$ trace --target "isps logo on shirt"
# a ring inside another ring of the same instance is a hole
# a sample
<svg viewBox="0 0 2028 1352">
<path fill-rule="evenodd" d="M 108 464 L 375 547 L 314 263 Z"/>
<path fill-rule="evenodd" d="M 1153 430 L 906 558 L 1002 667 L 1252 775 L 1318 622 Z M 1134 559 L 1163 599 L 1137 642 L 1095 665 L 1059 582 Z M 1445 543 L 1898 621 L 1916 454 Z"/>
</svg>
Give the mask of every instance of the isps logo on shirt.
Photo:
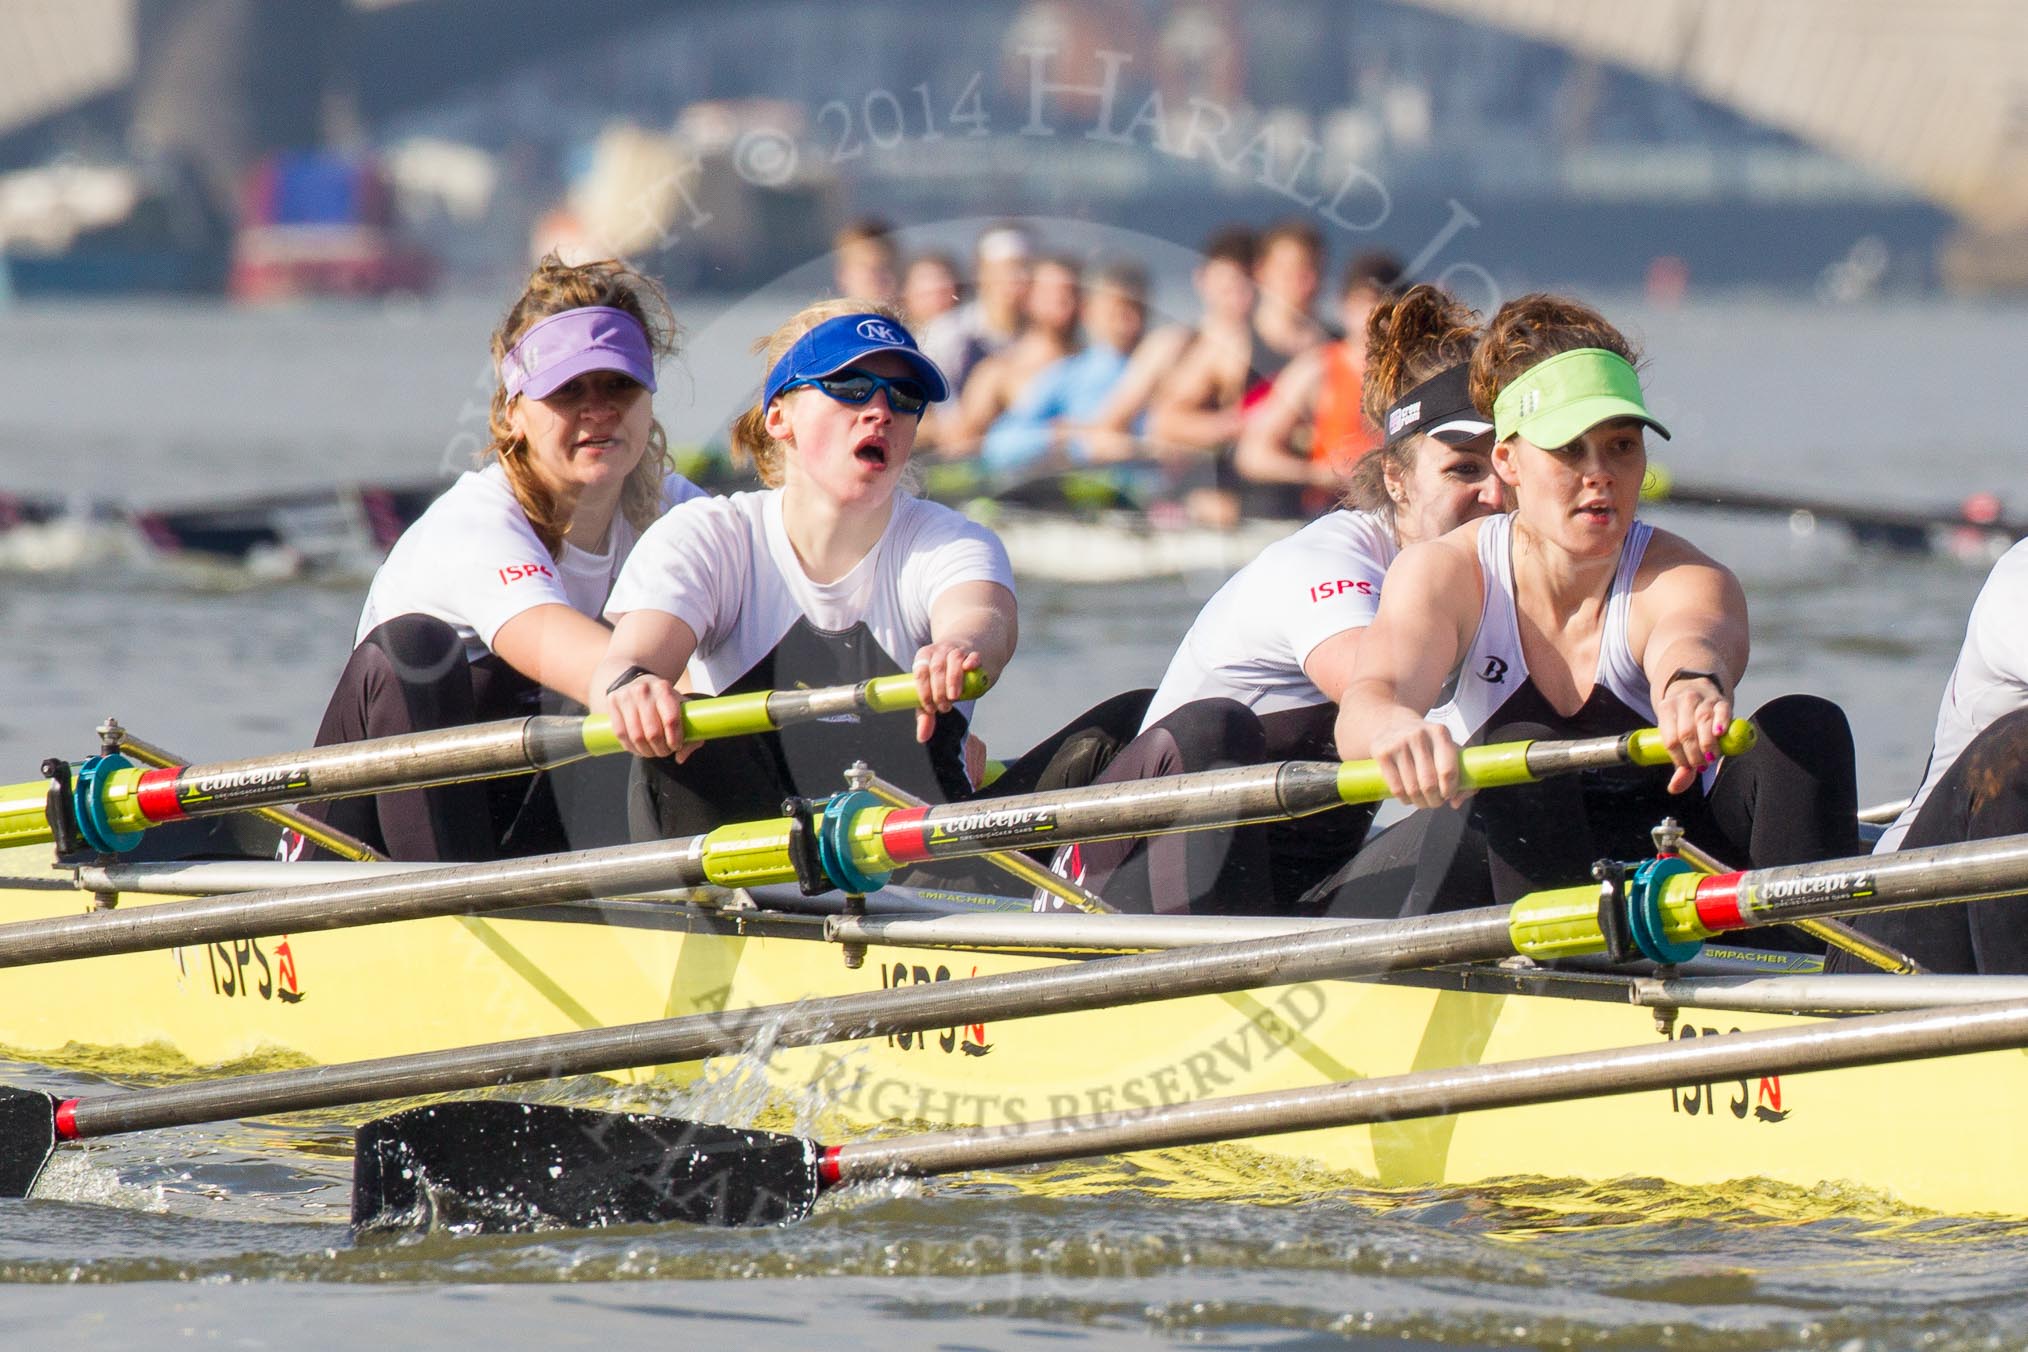
<svg viewBox="0 0 2028 1352">
<path fill-rule="evenodd" d="M 508 585 L 518 581 L 539 576 L 553 579 L 555 575 L 553 569 L 548 564 L 531 562 L 507 565 L 497 570 L 497 575 L 502 585 Z"/>
<path fill-rule="evenodd" d="M 1314 602 L 1326 601 L 1342 595 L 1373 596 L 1376 591 L 1375 583 L 1366 579 L 1339 578 L 1309 587 L 1309 597 Z"/>
</svg>

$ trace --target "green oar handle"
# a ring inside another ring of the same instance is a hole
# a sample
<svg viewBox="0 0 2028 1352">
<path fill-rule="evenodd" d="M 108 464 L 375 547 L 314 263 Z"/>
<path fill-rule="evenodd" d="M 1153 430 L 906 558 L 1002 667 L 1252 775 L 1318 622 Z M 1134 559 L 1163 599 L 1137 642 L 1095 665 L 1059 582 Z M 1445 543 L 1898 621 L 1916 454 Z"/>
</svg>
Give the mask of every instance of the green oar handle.
<svg viewBox="0 0 2028 1352">
<path fill-rule="evenodd" d="M 684 732 L 687 741 L 702 741 L 771 731 L 795 723 L 858 712 L 889 713 L 916 709 L 919 699 L 912 673 L 875 678 L 855 685 L 793 691 L 763 691 L 686 701 L 683 712 Z M 608 717 L 599 715 L 584 719 L 582 737 L 585 750 L 592 755 L 613 754 L 622 749 Z M 981 670 L 966 674 L 963 697 L 974 700 L 987 691 L 992 680 Z"/>
<path fill-rule="evenodd" d="M 285 755 L 181 768 L 143 793 L 143 777 L 163 775 L 156 769 L 106 767 L 95 779 L 90 798 L 105 829 L 125 837 L 170 820 L 506 776 L 562 766 L 589 756 L 613 754 L 622 750 L 607 718 L 545 715 L 327 746 Z M 688 738 L 699 741 L 770 731 L 797 722 L 861 712 L 888 713 L 916 707 L 915 677 L 904 673 L 850 685 L 798 691 L 759 692 L 691 700 L 683 709 Z M 49 784 L 39 781 L 0 787 L 0 847 L 48 843 L 53 838 L 45 813 Z M 983 672 L 973 672 L 965 680 L 965 698 L 977 698 L 991 682 Z"/>
<path fill-rule="evenodd" d="M 1671 764 L 1667 748 L 1657 728 L 1645 728 L 1623 736 L 1565 741 L 1515 742 L 1461 750 L 1461 790 L 1474 790 L 1532 783 L 1551 775 L 1622 765 L 1657 767 Z M 1377 764 L 1370 760 L 1347 762 L 1339 770 L 1338 787 L 1343 803 L 1378 802 L 1391 796 Z M 1738 755 L 1751 748 L 1757 739 L 1754 727 L 1744 720 L 1734 720 L 1719 740 L 1721 755 Z"/>
<path fill-rule="evenodd" d="M 0 849 L 21 845 L 46 843 L 52 838 L 45 813 L 49 785 L 47 781 L 35 781 L 16 785 L 0 786 Z"/>
</svg>

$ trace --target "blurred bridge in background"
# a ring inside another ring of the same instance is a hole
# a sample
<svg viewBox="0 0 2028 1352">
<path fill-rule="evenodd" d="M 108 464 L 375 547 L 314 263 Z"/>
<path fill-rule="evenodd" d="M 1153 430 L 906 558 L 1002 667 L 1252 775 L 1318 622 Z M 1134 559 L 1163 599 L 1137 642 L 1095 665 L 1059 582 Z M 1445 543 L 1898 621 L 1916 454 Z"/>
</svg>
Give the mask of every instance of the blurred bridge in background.
<svg viewBox="0 0 2028 1352">
<path fill-rule="evenodd" d="M 2013 0 L 1784 0 L 1640 0 L 1406 0 L 1420 7 L 1478 21 L 1675 85 L 1906 185 L 1977 229 L 1997 234 L 2028 228 L 2028 6 Z"/>
<path fill-rule="evenodd" d="M 7 0 L 0 8 L 0 162 L 84 110 L 119 110 L 134 148 L 183 152 L 223 185 L 266 149 L 319 143 L 352 120 L 376 121 L 512 67 L 535 50 L 552 53 L 667 18 L 672 0 L 190 0 Z M 1906 188 L 1989 240 L 2028 239 L 2028 4 L 2005 0 L 1641 0 L 1398 0 L 1409 5 L 1553 46 L 1693 93 Z M 1236 0 L 1198 0 L 1228 23 L 1244 25 Z"/>
</svg>

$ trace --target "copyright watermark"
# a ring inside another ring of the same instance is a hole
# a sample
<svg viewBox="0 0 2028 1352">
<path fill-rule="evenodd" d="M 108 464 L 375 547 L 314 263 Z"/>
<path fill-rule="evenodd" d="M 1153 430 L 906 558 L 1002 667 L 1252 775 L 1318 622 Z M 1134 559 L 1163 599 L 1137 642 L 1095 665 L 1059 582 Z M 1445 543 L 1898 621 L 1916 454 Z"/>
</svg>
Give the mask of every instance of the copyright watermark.
<svg viewBox="0 0 2028 1352">
<path fill-rule="evenodd" d="M 1131 52 L 1101 49 L 1069 61 L 1061 48 L 1025 47 L 1017 52 L 1025 82 L 1019 117 L 1009 117 L 986 100 L 987 72 L 979 70 L 942 88 L 927 81 L 902 92 L 879 87 L 855 99 L 834 98 L 817 106 L 802 137 L 777 126 L 752 127 L 740 134 L 731 158 L 734 171 L 750 186 L 773 189 L 809 168 L 841 173 L 868 170 L 920 175 L 938 173 L 947 162 L 959 172 L 979 172 L 980 142 L 1076 142 L 1117 154 L 1149 156 L 1210 171 L 1231 186 L 1243 186 L 1315 218 L 1327 237 L 1358 243 L 1377 236 L 1397 219 L 1395 195 L 1378 172 L 1312 135 L 1306 126 L 1199 94 L 1175 95 L 1136 83 Z M 1441 285 L 1489 314 L 1502 300 L 1499 284 L 1486 267 L 1450 256 L 1461 235 L 1483 223 L 1464 203 L 1450 197 L 1443 223 L 1405 254 L 1407 276 Z M 1067 64 L 1098 71 L 1095 79 L 1078 79 L 1062 73 Z"/>
</svg>

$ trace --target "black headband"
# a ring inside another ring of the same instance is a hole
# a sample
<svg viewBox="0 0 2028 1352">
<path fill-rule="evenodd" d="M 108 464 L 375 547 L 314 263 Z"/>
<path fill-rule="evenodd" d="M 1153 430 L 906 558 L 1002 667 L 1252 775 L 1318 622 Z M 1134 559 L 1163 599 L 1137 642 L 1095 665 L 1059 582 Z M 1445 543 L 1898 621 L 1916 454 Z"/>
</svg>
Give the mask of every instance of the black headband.
<svg viewBox="0 0 2028 1352">
<path fill-rule="evenodd" d="M 1469 363 L 1459 363 L 1416 385 L 1394 402 L 1386 412 L 1382 428 L 1387 446 L 1397 446 L 1418 435 L 1449 432 L 1465 434 L 1458 439 L 1467 439 L 1492 431 L 1492 424 L 1477 412 L 1469 396 Z"/>
</svg>

